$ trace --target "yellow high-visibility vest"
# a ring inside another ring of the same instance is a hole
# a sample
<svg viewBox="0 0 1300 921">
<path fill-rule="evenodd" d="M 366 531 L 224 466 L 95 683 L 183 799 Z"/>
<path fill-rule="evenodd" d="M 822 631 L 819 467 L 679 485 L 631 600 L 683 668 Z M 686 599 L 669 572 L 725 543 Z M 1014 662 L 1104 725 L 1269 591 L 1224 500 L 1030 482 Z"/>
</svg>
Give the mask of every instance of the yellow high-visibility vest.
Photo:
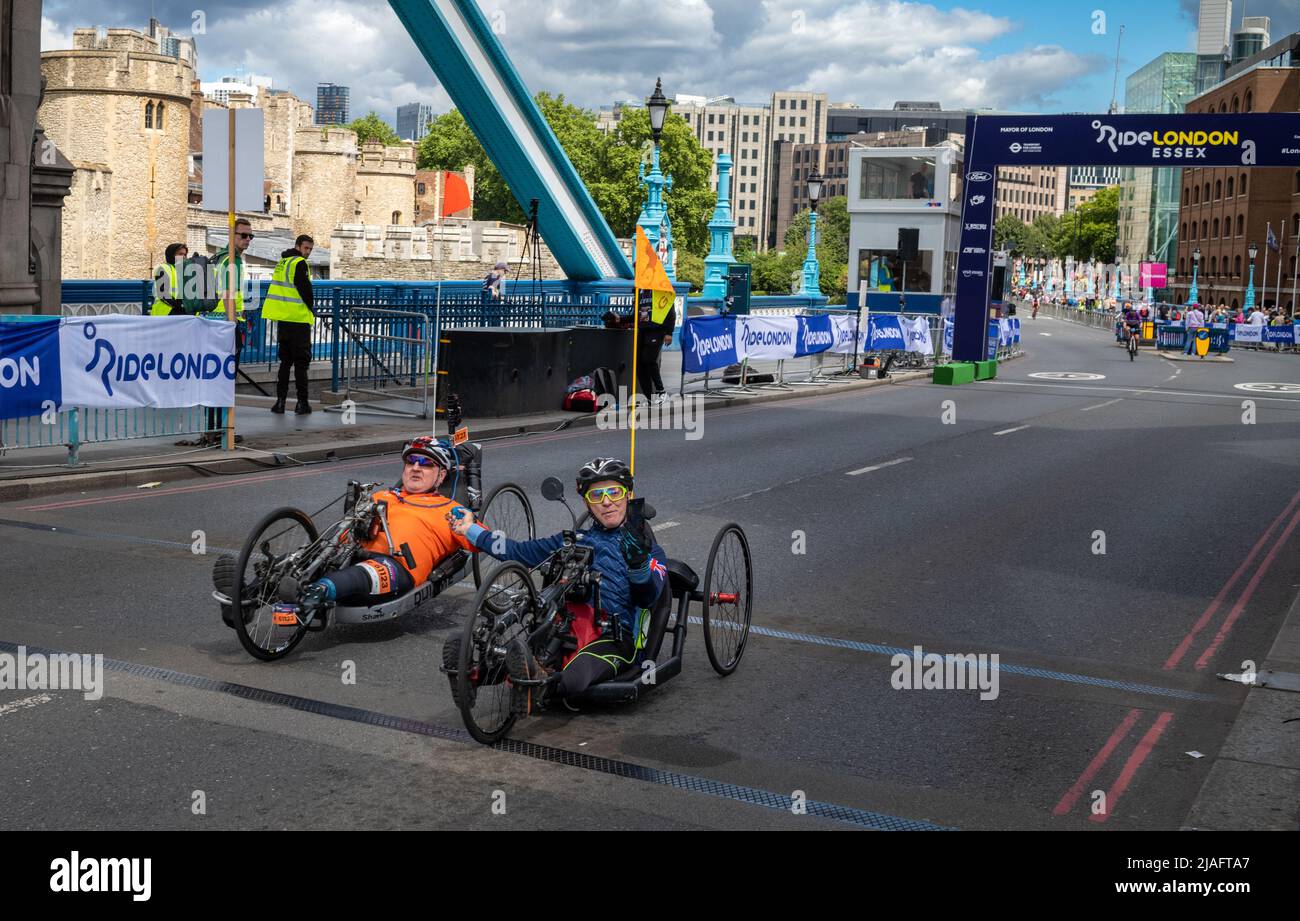
<svg viewBox="0 0 1300 921">
<path fill-rule="evenodd" d="M 177 270 L 174 265 L 166 263 L 158 267 L 166 272 L 167 284 L 167 297 L 179 301 L 181 292 L 178 282 Z M 151 309 L 151 316 L 167 316 L 172 313 L 173 307 L 165 302 L 159 289 L 157 278 L 158 271 L 156 269 L 154 274 L 155 300 Z"/>
<path fill-rule="evenodd" d="M 216 279 L 218 302 L 211 315 L 221 318 L 225 318 L 225 305 L 224 301 L 226 288 L 229 282 L 228 278 L 230 257 L 229 250 L 225 250 L 216 261 Z M 235 265 L 236 280 L 233 295 L 236 321 L 244 321 L 243 273 L 244 264 L 242 259 L 236 258 Z"/>
<path fill-rule="evenodd" d="M 299 294 L 294 282 L 297 265 L 306 261 L 300 256 L 289 256 L 281 259 L 275 267 L 264 304 L 262 314 L 264 319 L 306 324 L 314 324 L 315 316 Z M 308 267 L 308 277 L 310 280 L 310 271 Z"/>
</svg>

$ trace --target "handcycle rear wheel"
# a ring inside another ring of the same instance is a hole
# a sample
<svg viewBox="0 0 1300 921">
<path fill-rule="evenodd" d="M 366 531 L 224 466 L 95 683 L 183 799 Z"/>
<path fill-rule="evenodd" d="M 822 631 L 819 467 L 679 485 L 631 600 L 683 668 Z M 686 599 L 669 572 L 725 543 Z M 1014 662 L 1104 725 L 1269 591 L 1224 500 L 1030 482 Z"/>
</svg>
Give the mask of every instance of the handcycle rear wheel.
<svg viewBox="0 0 1300 921">
<path fill-rule="evenodd" d="M 236 564 L 234 594 L 234 627 L 241 643 L 249 654 L 262 661 L 273 661 L 286 655 L 302 640 L 308 625 L 297 617 L 292 624 L 277 624 L 274 609 L 280 600 L 278 594 L 281 579 L 289 572 L 288 558 L 314 544 L 319 535 L 312 519 L 299 509 L 284 507 L 271 512 L 253 530 L 243 546 Z"/>
<path fill-rule="evenodd" d="M 478 516 L 487 527 L 494 531 L 499 531 L 509 538 L 520 541 L 534 539 L 536 535 L 533 512 L 526 494 L 518 485 L 507 483 L 496 487 L 487 497 Z M 472 558 L 473 577 L 476 589 L 481 587 L 483 574 L 486 563 L 480 560 L 480 554 L 474 554 Z"/>
<path fill-rule="evenodd" d="M 522 642 L 532 628 L 537 608 L 537 595 L 529 570 L 519 562 L 509 561 L 493 568 L 476 595 L 472 612 L 462 629 L 455 676 L 456 688 L 455 698 L 466 727 L 473 738 L 484 744 L 494 744 L 508 732 L 516 720 L 512 707 L 512 689 L 507 680 L 506 654 L 513 642 Z"/>
<path fill-rule="evenodd" d="M 732 523 L 725 526 L 716 536 L 709 555 L 703 586 L 703 630 L 707 655 L 718 675 L 727 676 L 735 670 L 743 654 L 748 635 L 752 613 L 752 566 L 749 545 L 739 524 Z"/>
</svg>

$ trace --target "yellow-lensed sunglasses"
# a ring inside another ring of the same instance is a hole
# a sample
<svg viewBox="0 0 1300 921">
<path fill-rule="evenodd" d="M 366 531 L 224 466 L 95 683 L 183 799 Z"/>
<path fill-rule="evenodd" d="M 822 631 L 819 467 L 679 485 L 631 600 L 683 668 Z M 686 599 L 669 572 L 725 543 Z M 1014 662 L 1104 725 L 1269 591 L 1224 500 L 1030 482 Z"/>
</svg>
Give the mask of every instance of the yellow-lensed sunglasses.
<svg viewBox="0 0 1300 921">
<path fill-rule="evenodd" d="M 604 498 L 608 497 L 611 501 L 616 502 L 620 501 L 629 494 L 629 490 L 621 485 L 604 487 L 595 487 L 589 490 L 585 495 L 585 499 L 592 504 L 600 503 Z"/>
</svg>

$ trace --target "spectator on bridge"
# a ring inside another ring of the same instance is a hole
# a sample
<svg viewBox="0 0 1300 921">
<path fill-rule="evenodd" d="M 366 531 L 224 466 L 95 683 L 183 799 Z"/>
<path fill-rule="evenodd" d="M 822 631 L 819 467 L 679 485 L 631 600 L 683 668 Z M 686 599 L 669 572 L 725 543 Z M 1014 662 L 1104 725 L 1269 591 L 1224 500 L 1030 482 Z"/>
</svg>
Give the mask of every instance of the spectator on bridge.
<svg viewBox="0 0 1300 921">
<path fill-rule="evenodd" d="M 1159 320 L 1164 321 L 1168 321 L 1170 317 L 1170 307 L 1166 304 L 1160 304 L 1157 309 L 1157 315 Z"/>
<path fill-rule="evenodd" d="M 1191 304 L 1185 316 L 1186 337 L 1185 354 L 1192 355 L 1195 351 L 1195 330 L 1206 325 L 1206 317 L 1199 304 Z"/>
<path fill-rule="evenodd" d="M 1232 315 L 1231 322 L 1240 324 L 1245 322 L 1245 316 L 1241 308 L 1239 306 Z"/>
<path fill-rule="evenodd" d="M 664 345 L 670 343 L 676 323 L 675 304 L 669 310 L 661 323 L 654 323 L 648 310 L 639 312 L 638 318 L 639 334 L 637 361 L 637 392 L 649 394 L 652 403 L 658 403 L 664 398 L 666 390 L 660 372 L 661 351 Z"/>
<path fill-rule="evenodd" d="M 153 275 L 155 299 L 150 312 L 150 316 L 184 315 L 185 311 L 182 302 L 185 260 L 188 256 L 188 249 L 185 243 L 173 243 L 166 246 L 164 263 L 156 268 Z"/>
<path fill-rule="evenodd" d="M 218 319 L 226 319 L 225 294 L 233 279 L 232 298 L 236 326 L 235 333 L 236 378 L 239 372 L 239 356 L 245 341 L 246 331 L 244 288 L 246 279 L 244 254 L 254 238 L 250 221 L 240 218 L 235 221 L 233 239 L 228 242 L 227 246 L 216 253 L 209 264 L 213 280 L 211 289 L 217 295 L 208 316 Z M 204 444 L 215 444 L 219 441 L 220 409 L 211 408 L 206 411 L 207 431 L 202 440 Z M 242 436 L 236 435 L 235 442 L 242 442 Z M 205 288 L 209 279 L 205 268 Z"/>
<path fill-rule="evenodd" d="M 911 195 L 912 199 L 926 199 L 931 197 L 932 188 L 927 165 L 922 163 L 910 177 Z"/>
<path fill-rule="evenodd" d="M 277 320 L 280 365 L 278 373 L 276 401 L 270 412 L 281 414 L 285 412 L 291 366 L 294 372 L 297 400 L 294 412 L 300 415 L 312 412 L 308 399 L 308 371 L 312 357 L 311 334 L 315 324 L 313 290 L 307 260 L 314 248 L 313 238 L 305 234 L 297 236 L 294 247 L 284 250 L 274 270 L 263 311 L 264 320 Z"/>
<path fill-rule="evenodd" d="M 1250 314 L 1247 321 L 1250 325 L 1261 326 L 1266 324 L 1266 317 L 1259 305 L 1256 305 Z"/>
<path fill-rule="evenodd" d="M 485 298 L 490 297 L 498 301 L 502 298 L 504 282 L 509 268 L 507 263 L 499 260 L 485 278 L 482 284 L 482 291 Z"/>
</svg>

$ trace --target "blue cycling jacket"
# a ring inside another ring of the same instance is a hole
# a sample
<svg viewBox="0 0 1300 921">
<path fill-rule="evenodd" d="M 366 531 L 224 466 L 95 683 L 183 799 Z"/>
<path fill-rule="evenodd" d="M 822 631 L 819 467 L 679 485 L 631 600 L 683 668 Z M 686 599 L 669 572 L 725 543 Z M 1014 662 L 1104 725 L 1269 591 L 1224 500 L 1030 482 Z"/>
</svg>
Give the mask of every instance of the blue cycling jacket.
<svg viewBox="0 0 1300 921">
<path fill-rule="evenodd" d="M 620 548 L 619 529 L 608 530 L 598 524 L 576 533 L 579 543 L 593 548 L 593 568 L 601 574 L 600 596 L 603 608 L 620 621 L 627 635 L 636 638 L 638 649 L 643 645 L 649 619 L 641 613 L 652 606 L 667 582 L 666 554 L 657 543 L 652 546 L 647 563 L 640 570 L 629 570 Z M 514 560 L 530 567 L 536 566 L 564 545 L 562 534 L 520 542 L 505 537 L 504 552 L 495 554 L 493 533 L 478 523 L 471 526 L 468 536 L 479 550 L 502 560 Z"/>
</svg>

